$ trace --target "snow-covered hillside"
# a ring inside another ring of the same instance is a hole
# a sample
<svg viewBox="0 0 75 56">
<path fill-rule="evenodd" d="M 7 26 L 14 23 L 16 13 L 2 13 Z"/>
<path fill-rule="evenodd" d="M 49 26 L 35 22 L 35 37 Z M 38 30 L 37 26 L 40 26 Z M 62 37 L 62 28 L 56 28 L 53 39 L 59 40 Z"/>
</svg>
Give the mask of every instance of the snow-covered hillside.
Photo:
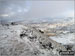
<svg viewBox="0 0 75 56">
<path fill-rule="evenodd" d="M 53 56 L 57 56 L 57 53 L 53 54 L 55 53 L 51 51 L 52 49 L 52 47 L 49 47 L 51 46 L 50 43 L 48 47 L 48 43 L 47 45 L 46 47 L 44 44 L 41 44 L 43 43 L 38 41 L 40 40 L 33 32 L 32 34 L 33 31 L 32 30 L 28 30 L 28 28 L 26 26 L 22 25 L 13 25 L 5 26 L 7 25 L 4 26 L 0 25 L 0 56 L 50 56 L 48 55 Z"/>
<path fill-rule="evenodd" d="M 74 44 L 75 43 L 74 40 L 75 40 L 74 35 L 69 33 L 70 34 L 65 35 L 61 35 L 52 37 L 49 37 L 51 38 L 49 41 L 49 38 L 45 36 L 46 35 L 42 35 L 39 31 L 34 28 L 32 30 L 32 28 L 25 25 L 18 24 L 14 25 L 16 24 L 12 25 L 11 24 L 7 25 L 1 25 L 0 23 L 0 56 L 59 56 L 59 52 L 55 50 L 59 50 L 60 52 L 60 47 L 61 47 L 63 51 L 64 49 L 63 45 L 62 44 L 67 44 L 70 43 Z M 63 43 L 61 44 L 61 45 L 58 43 Z M 52 39 L 53 39 L 54 40 L 50 40 Z M 74 47 L 73 49 L 75 49 Z"/>
</svg>

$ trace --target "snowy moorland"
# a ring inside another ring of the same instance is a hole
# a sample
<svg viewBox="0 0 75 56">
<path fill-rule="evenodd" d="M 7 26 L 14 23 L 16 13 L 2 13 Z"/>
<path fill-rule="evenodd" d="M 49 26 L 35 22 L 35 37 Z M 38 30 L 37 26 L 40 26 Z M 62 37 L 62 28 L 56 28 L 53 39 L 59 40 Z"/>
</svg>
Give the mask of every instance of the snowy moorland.
<svg viewBox="0 0 75 56">
<path fill-rule="evenodd" d="M 0 56 L 59 56 L 59 53 L 60 49 L 59 46 L 61 46 L 61 50 L 65 50 L 64 49 L 63 45 L 72 44 L 73 44 L 72 46 L 73 48 L 70 50 L 75 50 L 75 48 L 73 46 L 74 44 L 75 46 L 75 42 L 74 33 L 64 34 L 65 35 L 61 34 L 57 36 L 53 36 L 47 37 L 44 36 L 46 35 L 42 36 L 42 33 L 41 33 L 37 30 L 34 28 L 33 29 L 30 27 L 23 25 L 19 24 L 13 25 L 9 24 L 11 25 L 0 25 Z M 58 49 L 59 51 L 57 51 L 57 47 Z M 50 37 L 50 41 L 49 39 Z M 60 43 L 62 44 L 59 44 Z"/>
</svg>

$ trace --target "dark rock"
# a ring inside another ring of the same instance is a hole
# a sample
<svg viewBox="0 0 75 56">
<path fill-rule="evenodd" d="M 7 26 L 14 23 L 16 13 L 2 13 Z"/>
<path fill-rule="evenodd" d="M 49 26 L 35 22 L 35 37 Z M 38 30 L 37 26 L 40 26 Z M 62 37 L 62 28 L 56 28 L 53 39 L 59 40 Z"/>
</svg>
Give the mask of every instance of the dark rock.
<svg viewBox="0 0 75 56">
<path fill-rule="evenodd" d="M 72 47 L 74 46 L 70 45 L 65 45 L 66 50 L 72 50 Z"/>
<path fill-rule="evenodd" d="M 44 33 L 43 31 L 39 30 L 39 32 Z"/>
<path fill-rule="evenodd" d="M 15 22 L 11 22 L 11 25 L 16 25 Z"/>
<path fill-rule="evenodd" d="M 42 44 L 42 42 L 40 42 L 38 43 Z"/>
<path fill-rule="evenodd" d="M 53 43 L 48 43 L 46 44 L 42 44 L 43 48 L 51 50 L 49 49 L 53 49 L 52 44 Z M 41 43 L 41 42 L 40 41 L 40 43 Z"/>
<path fill-rule="evenodd" d="M 25 36 L 29 36 L 26 34 L 20 34 L 20 38 L 24 37 Z"/>
</svg>

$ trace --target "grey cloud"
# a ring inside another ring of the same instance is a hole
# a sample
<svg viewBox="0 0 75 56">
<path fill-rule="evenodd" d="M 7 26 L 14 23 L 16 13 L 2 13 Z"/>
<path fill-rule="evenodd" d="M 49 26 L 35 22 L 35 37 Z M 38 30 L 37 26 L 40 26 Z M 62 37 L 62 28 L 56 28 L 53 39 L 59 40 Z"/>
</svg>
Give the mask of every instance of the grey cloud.
<svg viewBox="0 0 75 56">
<path fill-rule="evenodd" d="M 74 11 L 74 1 L 65 1 L 67 0 L 63 1 L 56 1 L 58 0 L 54 1 L 41 1 L 43 0 L 39 1 L 27 1 L 21 0 L 23 1 L 19 0 L 18 1 L 12 0 L 13 1 L 6 0 L 8 1 L 3 0 L 5 1 L 0 1 L 0 14 L 2 17 L 0 17 L 1 20 L 2 18 L 5 19 L 11 19 L 15 20 L 13 19 L 18 20 L 24 19 L 27 20 L 32 20 L 33 18 L 33 20 L 37 18 L 40 19 L 40 18 L 53 17 L 63 17 L 64 16 L 63 13 L 66 12 L 65 16 L 68 16 L 66 14 L 68 13 L 65 11 Z M 2 14 L 6 14 L 3 16 L 4 15 L 1 15 Z M 5 18 L 4 16 L 6 16 Z M 9 15 L 6 15 L 7 14 Z"/>
</svg>

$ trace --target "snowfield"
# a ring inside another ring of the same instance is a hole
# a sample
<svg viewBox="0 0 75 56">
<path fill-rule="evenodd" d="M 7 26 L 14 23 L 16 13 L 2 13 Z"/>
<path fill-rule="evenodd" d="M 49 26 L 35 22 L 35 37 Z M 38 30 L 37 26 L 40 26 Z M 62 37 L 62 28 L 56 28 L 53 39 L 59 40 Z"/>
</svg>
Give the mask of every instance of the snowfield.
<svg viewBox="0 0 75 56">
<path fill-rule="evenodd" d="M 75 44 L 75 40 L 74 33 L 70 33 L 66 34 L 63 34 L 56 37 L 57 36 L 49 37 L 59 43 L 63 44 L 64 45 L 71 44 Z"/>
<path fill-rule="evenodd" d="M 33 35 L 31 30 L 28 30 L 26 26 L 22 25 L 14 25 L 4 26 L 0 25 L 0 56 L 47 56 L 52 55 L 50 56 L 55 56 L 55 54 L 53 54 L 53 52 L 43 49 L 40 48 L 39 45 L 40 47 L 39 41 L 35 38 L 38 38 L 34 35 Z M 25 33 L 27 34 L 24 34 Z"/>
<path fill-rule="evenodd" d="M 3 25 L 5 26 L 1 25 L 0 26 L 0 56 L 59 56 L 59 53 L 57 52 L 55 47 L 53 47 L 54 45 L 52 47 L 52 43 L 50 43 L 48 39 L 44 38 L 42 38 L 40 33 L 35 31 L 37 31 L 36 29 L 34 32 L 33 28 L 31 31 L 31 28 L 26 27 L 28 26 L 20 25 L 8 25 L 10 26 Z M 73 32 L 72 34 L 68 33 L 70 34 L 55 36 L 53 37 L 49 37 L 52 39 L 51 42 L 53 40 L 57 42 L 59 42 L 55 44 L 59 45 L 57 44 L 59 43 L 66 44 L 71 44 L 69 43 L 74 44 L 75 43 L 74 39 L 75 40 Z M 60 46 L 62 46 L 61 44 Z"/>
</svg>

